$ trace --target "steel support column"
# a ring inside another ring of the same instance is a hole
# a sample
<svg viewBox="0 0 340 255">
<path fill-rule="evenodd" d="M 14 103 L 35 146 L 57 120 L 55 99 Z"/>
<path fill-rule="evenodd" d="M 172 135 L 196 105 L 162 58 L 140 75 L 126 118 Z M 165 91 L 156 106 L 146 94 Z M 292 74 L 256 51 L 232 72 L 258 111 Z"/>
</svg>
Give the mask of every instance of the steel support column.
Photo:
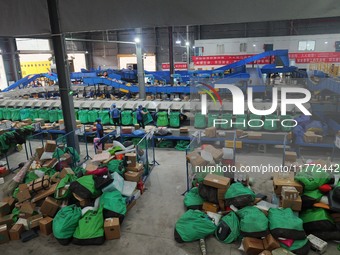
<svg viewBox="0 0 340 255">
<path fill-rule="evenodd" d="M 21 71 L 19 56 L 17 52 L 17 49 L 16 42 L 15 38 L 10 38 L 8 39 L 10 54 L 10 61 L 11 67 L 13 74 L 13 78 L 17 81 L 22 78 Z"/>
<path fill-rule="evenodd" d="M 139 88 L 139 98 L 143 100 L 145 100 L 146 96 L 145 89 L 144 72 L 144 68 L 142 46 L 143 42 L 142 37 L 142 29 L 140 28 L 136 28 L 136 38 L 140 39 L 139 40 L 139 42 L 136 42 L 136 46 L 137 64 L 137 72 Z"/>
<path fill-rule="evenodd" d="M 189 30 L 189 26 L 186 26 L 186 51 L 187 55 L 186 57 L 187 61 L 186 59 L 187 65 L 187 70 L 191 69 L 190 68 L 190 45 Z"/>
<path fill-rule="evenodd" d="M 173 75 L 174 73 L 174 55 L 173 38 L 173 27 L 171 26 L 169 27 L 168 27 L 169 45 L 169 56 L 170 74 L 170 84 L 173 85 L 174 83 Z"/>
<path fill-rule="evenodd" d="M 58 77 L 59 87 L 64 120 L 65 128 L 66 133 L 73 132 L 76 128 L 76 124 L 74 108 L 73 97 L 71 93 L 71 86 L 69 69 L 68 58 L 66 52 L 65 39 L 64 35 L 61 30 L 59 13 L 58 6 L 58 0 L 47 0 L 49 13 L 52 41 L 54 52 L 55 58 Z M 79 152 L 79 144 L 78 137 L 73 133 L 67 136 L 67 144 L 75 149 Z"/>
</svg>

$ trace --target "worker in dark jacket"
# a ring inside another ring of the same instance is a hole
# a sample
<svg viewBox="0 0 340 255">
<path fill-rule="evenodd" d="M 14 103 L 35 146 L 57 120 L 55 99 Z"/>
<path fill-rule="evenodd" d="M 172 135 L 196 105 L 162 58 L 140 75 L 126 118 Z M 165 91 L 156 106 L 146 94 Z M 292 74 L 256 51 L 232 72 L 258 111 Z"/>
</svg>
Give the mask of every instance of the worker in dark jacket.
<svg viewBox="0 0 340 255">
<path fill-rule="evenodd" d="M 115 104 L 113 104 L 110 111 L 110 115 L 113 121 L 113 123 L 116 127 L 119 126 L 120 126 L 120 121 L 121 113 L 119 109 L 117 109 Z"/>
<path fill-rule="evenodd" d="M 137 121 L 140 127 L 142 127 L 144 130 L 145 128 L 143 115 L 147 114 L 147 112 L 143 111 L 142 105 L 139 105 L 137 111 Z"/>
<path fill-rule="evenodd" d="M 103 138 L 104 134 L 104 133 L 103 125 L 101 123 L 101 119 L 97 119 L 96 122 L 97 120 L 96 128 L 96 132 L 97 138 Z"/>
</svg>

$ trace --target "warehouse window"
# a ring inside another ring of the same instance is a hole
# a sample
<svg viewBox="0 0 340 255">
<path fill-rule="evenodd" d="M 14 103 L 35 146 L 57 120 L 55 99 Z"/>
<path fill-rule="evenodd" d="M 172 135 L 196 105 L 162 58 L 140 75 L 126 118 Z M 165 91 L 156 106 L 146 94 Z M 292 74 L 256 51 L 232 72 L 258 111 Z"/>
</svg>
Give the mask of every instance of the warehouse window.
<svg viewBox="0 0 340 255">
<path fill-rule="evenodd" d="M 315 41 L 299 41 L 298 50 L 301 51 L 314 51 L 315 49 Z"/>
</svg>

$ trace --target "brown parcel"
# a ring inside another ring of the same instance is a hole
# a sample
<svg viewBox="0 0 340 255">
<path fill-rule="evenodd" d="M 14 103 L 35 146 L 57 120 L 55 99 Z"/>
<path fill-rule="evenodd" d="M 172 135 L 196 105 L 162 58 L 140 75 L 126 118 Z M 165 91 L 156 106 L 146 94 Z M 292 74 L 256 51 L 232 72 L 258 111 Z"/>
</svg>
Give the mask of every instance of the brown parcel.
<svg viewBox="0 0 340 255">
<path fill-rule="evenodd" d="M 29 191 L 32 192 L 32 191 L 37 192 L 43 189 L 45 189 L 49 187 L 50 185 L 50 177 L 48 175 L 44 175 L 46 176 L 37 179 L 29 183 L 28 186 Z"/>
<path fill-rule="evenodd" d="M 208 202 L 204 202 L 203 205 L 203 210 L 210 212 L 217 213 L 219 210 L 219 205 Z"/>
<path fill-rule="evenodd" d="M 12 240 L 20 240 L 21 236 L 21 234 L 24 230 L 24 225 L 22 224 L 16 224 L 10 229 L 9 233 L 11 241 Z"/>
<path fill-rule="evenodd" d="M 39 160 L 44 152 L 44 148 L 42 147 L 38 147 L 40 148 L 36 148 L 37 159 L 38 158 Z"/>
<path fill-rule="evenodd" d="M 105 219 L 104 225 L 104 229 L 105 235 L 106 240 L 119 239 L 120 237 L 120 228 L 119 219 L 117 218 L 107 218 L 109 219 Z"/>
<path fill-rule="evenodd" d="M 46 197 L 46 198 L 42 205 L 40 209 L 41 214 L 45 216 L 45 215 L 49 216 L 53 218 L 57 212 L 59 208 L 59 205 L 56 199 L 50 197 Z"/>
<path fill-rule="evenodd" d="M 285 154 L 285 160 L 291 162 L 296 162 L 297 158 L 297 153 L 292 151 L 286 151 Z"/>
<path fill-rule="evenodd" d="M 283 186 L 282 188 L 281 195 L 283 199 L 285 199 L 296 200 L 299 194 L 299 193 L 296 189 L 295 187 L 287 186 Z"/>
<path fill-rule="evenodd" d="M 43 216 L 38 214 L 39 215 L 36 215 L 32 216 L 27 219 L 29 229 L 31 229 L 39 227 L 39 223 L 42 218 L 43 220 Z"/>
<path fill-rule="evenodd" d="M 0 225 L 0 244 L 3 244 L 8 242 L 9 240 L 9 234 L 8 230 L 9 228 L 5 225 Z"/>
<path fill-rule="evenodd" d="M 20 211 L 22 213 L 24 213 L 28 215 L 32 216 L 32 215 L 34 212 L 36 205 L 33 203 L 28 202 L 30 201 L 25 201 L 25 202 L 21 204 Z"/>
<path fill-rule="evenodd" d="M 51 168 L 55 166 L 55 164 L 59 161 L 55 158 L 51 158 L 53 159 L 46 160 L 43 164 L 42 166 L 45 167 Z"/>
<path fill-rule="evenodd" d="M 49 217 L 46 217 L 44 218 L 39 221 L 40 231 L 42 233 L 45 235 L 50 235 L 52 232 L 52 225 L 53 219 Z"/>
<path fill-rule="evenodd" d="M 262 133 L 258 132 L 248 132 L 248 139 L 253 140 L 258 140 L 262 139 Z"/>
<path fill-rule="evenodd" d="M 275 249 L 280 248 L 280 245 L 278 241 L 270 234 L 268 235 L 263 239 L 264 249 L 270 251 L 270 252 Z"/>
<path fill-rule="evenodd" d="M 54 152 L 57 146 L 56 143 L 56 141 L 52 140 L 48 140 L 47 142 L 46 140 L 45 149 L 44 148 L 45 152 Z"/>
<path fill-rule="evenodd" d="M 257 255 L 263 251 L 264 249 L 263 243 L 261 239 L 252 238 L 248 237 L 245 237 L 243 240 L 243 246 L 246 254 L 249 255 Z"/>
<path fill-rule="evenodd" d="M 187 155 L 187 160 L 189 161 L 193 168 L 197 167 L 206 166 L 208 162 L 203 159 L 197 152 L 193 152 Z"/>
<path fill-rule="evenodd" d="M 61 171 L 60 175 L 60 179 L 63 179 L 68 174 L 74 175 L 75 174 L 71 168 L 65 168 Z"/>
<path fill-rule="evenodd" d="M 125 156 L 127 160 L 128 167 L 135 167 L 137 163 L 137 157 L 136 153 L 126 153 Z"/>
<path fill-rule="evenodd" d="M 138 172 L 129 171 L 125 172 L 124 177 L 124 178 L 126 181 L 139 182 L 143 174 L 143 172 L 142 171 Z"/>
<path fill-rule="evenodd" d="M 216 137 L 216 127 L 208 127 L 210 128 L 206 128 L 205 131 L 205 136 L 208 137 L 212 138 Z"/>
<path fill-rule="evenodd" d="M 212 174 L 208 174 L 204 179 L 203 184 L 205 184 L 205 185 L 219 189 L 228 189 L 230 185 L 230 179 L 226 177 Z"/>
<path fill-rule="evenodd" d="M 302 205 L 302 200 L 300 196 L 297 196 L 299 197 L 295 200 L 286 199 L 282 199 L 282 207 L 285 208 L 290 208 L 294 211 L 301 211 Z"/>
<path fill-rule="evenodd" d="M 31 198 L 31 197 L 30 193 L 26 184 L 20 184 L 19 187 L 19 191 L 17 195 L 18 202 L 22 202 Z"/>
<path fill-rule="evenodd" d="M 206 151 L 210 153 L 211 153 L 212 156 L 215 161 L 220 161 L 222 159 L 223 155 L 223 151 L 218 149 L 217 149 L 211 145 L 207 145 L 204 149 Z"/>
<path fill-rule="evenodd" d="M 136 164 L 136 165 L 132 167 L 133 166 L 130 166 L 126 167 L 126 170 L 129 171 L 139 172 L 143 170 L 143 164 L 139 163 Z"/>
<path fill-rule="evenodd" d="M 262 251 L 259 255 L 272 255 L 272 253 L 270 251 L 266 250 Z"/>
<path fill-rule="evenodd" d="M 276 195 L 280 196 L 282 191 L 282 187 L 287 186 L 295 187 L 297 191 L 301 194 L 303 192 L 303 188 L 301 184 L 293 180 L 289 179 L 279 179 L 275 177 L 274 177 L 273 181 L 274 191 Z"/>
<path fill-rule="evenodd" d="M 33 201 L 33 203 L 45 198 L 55 193 L 56 188 L 58 184 L 59 183 L 57 183 L 53 184 L 48 190 L 41 191 L 35 196 L 34 197 L 31 201 L 32 203 Z"/>
<path fill-rule="evenodd" d="M 0 202 L 0 216 L 3 216 L 9 214 L 11 212 L 9 203 L 5 202 Z"/>
<path fill-rule="evenodd" d="M 2 202 L 8 203 L 10 208 L 10 212 L 11 211 L 14 209 L 15 205 L 15 199 L 12 197 L 6 197 L 2 199 Z"/>
<path fill-rule="evenodd" d="M 10 229 L 14 223 L 13 220 L 13 214 L 9 214 L 11 215 L 8 215 L 0 217 L 0 225 L 5 225 L 3 224 L 7 225 L 7 228 Z"/>
</svg>

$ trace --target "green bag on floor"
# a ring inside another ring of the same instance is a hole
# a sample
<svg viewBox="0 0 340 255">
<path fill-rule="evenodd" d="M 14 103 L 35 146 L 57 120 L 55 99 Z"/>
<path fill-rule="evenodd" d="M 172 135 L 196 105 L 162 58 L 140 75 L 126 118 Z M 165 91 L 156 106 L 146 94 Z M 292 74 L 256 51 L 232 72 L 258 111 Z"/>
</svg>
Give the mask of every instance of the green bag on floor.
<svg viewBox="0 0 340 255">
<path fill-rule="evenodd" d="M 220 119 L 219 114 L 210 114 L 209 112 L 208 117 L 208 127 L 213 127 L 214 125 L 214 120 L 216 119 Z M 220 128 L 220 125 L 215 125 L 216 128 Z"/>
<path fill-rule="evenodd" d="M 240 115 L 236 115 L 236 119 L 235 122 L 236 123 L 238 124 L 233 124 L 233 127 L 234 129 L 247 130 L 248 126 L 247 124 L 248 118 L 246 114 L 242 114 Z"/>
<path fill-rule="evenodd" d="M 225 197 L 226 205 L 228 206 L 233 205 L 238 208 L 241 208 L 250 205 L 255 199 L 255 194 L 252 190 L 245 186 L 241 183 L 233 183 L 229 188 L 225 194 L 224 199 Z"/>
<path fill-rule="evenodd" d="M 257 131 L 261 130 L 263 125 L 262 116 L 257 115 L 253 114 L 250 114 L 249 121 L 249 122 L 251 126 L 249 126 L 249 130 Z M 255 127 L 252 127 L 253 126 Z"/>
<path fill-rule="evenodd" d="M 176 241 L 180 243 L 186 242 L 190 242 L 202 239 L 214 233 L 216 229 L 216 227 L 211 218 L 209 218 L 207 214 L 198 210 L 189 210 L 180 217 L 176 223 L 175 228 L 174 236 Z"/>
<path fill-rule="evenodd" d="M 106 165 L 108 167 L 108 171 L 111 173 L 112 173 L 116 172 L 122 176 L 123 176 L 125 171 L 124 164 L 122 160 L 112 160 Z"/>
<path fill-rule="evenodd" d="M 94 176 L 92 175 L 86 175 L 79 178 L 75 181 L 70 184 L 70 188 L 69 188 L 71 192 L 76 194 L 80 197 L 84 199 L 89 199 L 96 198 L 101 195 L 101 191 L 96 189 L 95 186 Z"/>
<path fill-rule="evenodd" d="M 270 115 L 266 115 L 265 118 L 264 122 L 264 126 L 263 126 L 265 130 L 270 131 L 274 131 L 279 130 L 278 123 L 280 122 L 276 121 L 272 121 L 272 120 L 276 120 L 279 119 L 277 115 L 272 114 Z"/>
<path fill-rule="evenodd" d="M 52 226 L 53 228 L 53 234 L 60 244 L 65 245 L 67 245 L 71 240 L 76 229 L 78 225 L 78 223 L 82 215 L 81 213 L 81 209 L 78 207 L 74 205 L 69 205 L 59 210 L 55 217 L 54 217 Z"/>
<path fill-rule="evenodd" d="M 334 231 L 336 230 L 336 226 L 333 219 L 328 211 L 322 208 L 312 208 L 314 209 L 310 209 L 302 211 L 299 215 L 303 222 L 303 226 L 304 230 L 308 233 L 321 231 L 323 232 L 330 231 Z"/>
<path fill-rule="evenodd" d="M 132 111 L 130 110 L 125 110 L 121 112 L 121 124 L 127 126 L 127 125 L 131 125 L 133 124 L 132 115 Z"/>
<path fill-rule="evenodd" d="M 174 141 L 170 140 L 160 140 L 162 141 L 158 142 L 156 147 L 161 148 L 172 148 L 176 147 L 174 145 Z"/>
<path fill-rule="evenodd" d="M 203 198 L 199 195 L 198 189 L 197 187 L 193 187 L 192 189 L 185 194 L 184 200 L 184 204 L 189 211 L 189 209 L 196 210 L 201 210 L 204 202 Z"/>
<path fill-rule="evenodd" d="M 202 113 L 195 113 L 194 122 L 194 127 L 200 129 L 206 128 L 207 125 L 206 120 L 206 116 L 201 114 Z"/>
<path fill-rule="evenodd" d="M 268 213 L 270 231 L 274 238 L 284 238 L 296 240 L 302 240 L 306 238 L 305 232 L 303 228 L 303 220 L 296 216 L 290 208 L 281 209 L 277 208 L 271 208 Z"/>
<path fill-rule="evenodd" d="M 304 188 L 305 191 L 310 191 L 318 189 L 318 188 L 324 184 L 328 183 L 331 179 L 330 174 L 325 171 L 319 168 L 317 172 L 316 170 L 316 166 L 311 165 L 307 167 L 306 167 L 297 173 L 294 179 L 296 181 L 302 184 Z"/>
<path fill-rule="evenodd" d="M 79 221 L 79 223 L 73 235 L 73 244 L 80 245 L 102 245 L 105 241 L 104 230 L 104 226 L 103 209 L 100 205 L 98 211 L 91 210 L 87 211 Z"/>
<path fill-rule="evenodd" d="M 38 113 L 39 114 L 39 118 L 40 118 L 46 121 L 49 121 L 49 111 L 44 109 L 40 109 Z"/>
<path fill-rule="evenodd" d="M 126 206 L 126 202 L 119 191 L 117 190 L 113 190 L 115 191 L 104 192 L 100 198 L 100 204 L 103 208 L 103 212 L 104 218 L 119 218 L 120 224 L 123 222 L 125 216 L 127 211 Z"/>
<path fill-rule="evenodd" d="M 295 123 L 292 121 L 288 121 L 294 118 L 292 117 L 294 116 L 288 115 L 282 115 L 281 117 L 280 115 L 280 120 L 281 122 L 284 121 L 284 125 L 293 126 L 294 126 Z M 281 126 L 281 131 L 285 132 L 289 132 L 293 129 L 290 127 L 284 127 L 282 124 Z M 288 120 L 286 121 L 283 120 Z"/>
<path fill-rule="evenodd" d="M 17 109 L 15 108 L 10 110 L 11 114 L 11 120 L 14 121 L 19 121 L 20 119 L 20 109 Z"/>
<path fill-rule="evenodd" d="M 310 243 L 308 239 L 305 239 L 301 240 L 294 240 L 294 241 L 291 247 L 289 247 L 285 245 L 282 243 L 280 243 L 281 247 L 295 254 L 300 255 L 305 255 L 309 254 L 311 247 Z"/>
<path fill-rule="evenodd" d="M 71 193 L 69 189 L 65 189 L 67 190 L 62 194 L 60 194 L 59 190 L 63 188 L 68 184 L 76 180 L 77 179 L 75 175 L 73 174 L 68 174 L 63 178 L 61 179 L 56 188 L 56 190 L 54 194 L 54 197 L 57 199 L 64 199 L 68 197 Z"/>
<path fill-rule="evenodd" d="M 240 220 L 240 231 L 242 236 L 245 237 L 250 237 L 259 238 L 267 236 L 269 234 L 268 225 L 268 220 L 266 216 L 261 210 L 256 207 L 252 206 L 247 206 L 237 211 L 236 213 Z"/>
<path fill-rule="evenodd" d="M 182 140 L 181 140 L 177 142 L 175 149 L 181 151 L 185 151 L 188 146 L 190 143 L 190 141 Z"/>
<path fill-rule="evenodd" d="M 176 128 L 180 127 L 180 112 L 170 112 L 170 117 L 169 115 L 170 121 L 170 127 Z"/>
<path fill-rule="evenodd" d="M 169 123 L 168 117 L 168 113 L 164 111 L 162 112 L 158 112 L 157 117 L 157 127 L 167 127 Z"/>
<path fill-rule="evenodd" d="M 88 120 L 91 124 L 92 123 L 96 122 L 99 117 L 99 111 L 97 110 L 89 110 L 88 113 Z"/>
<path fill-rule="evenodd" d="M 49 121 L 50 123 L 57 122 L 59 121 L 58 116 L 58 110 L 54 109 L 51 109 L 49 112 Z"/>
<path fill-rule="evenodd" d="M 232 211 L 231 212 L 222 218 L 219 223 L 215 232 L 215 234 L 216 238 L 220 241 L 228 244 L 233 242 L 237 240 L 240 235 L 240 227 L 239 220 L 236 214 Z"/>
<path fill-rule="evenodd" d="M 103 125 L 107 125 L 110 124 L 110 118 L 111 120 L 109 113 L 109 111 L 102 110 L 98 112 L 98 115 L 101 120 L 101 121 Z"/>
<path fill-rule="evenodd" d="M 20 112 L 20 119 L 23 120 L 28 119 L 30 116 L 30 110 L 28 109 L 21 109 Z"/>
<path fill-rule="evenodd" d="M 7 120 L 11 120 L 11 109 L 9 108 L 3 108 L 3 119 Z"/>
<path fill-rule="evenodd" d="M 79 119 L 82 124 L 86 124 L 89 123 L 88 114 L 89 111 L 87 110 L 79 110 L 78 113 Z"/>
<path fill-rule="evenodd" d="M 4 118 L 3 113 L 3 109 L 5 108 L 0 108 L 0 120 L 3 120 Z"/>
<path fill-rule="evenodd" d="M 233 118 L 232 114 L 222 114 L 221 117 L 221 119 L 228 121 L 227 122 L 226 124 L 221 124 L 220 127 L 221 125 L 221 129 L 227 130 L 232 129 L 231 125 L 232 119 Z"/>
</svg>

